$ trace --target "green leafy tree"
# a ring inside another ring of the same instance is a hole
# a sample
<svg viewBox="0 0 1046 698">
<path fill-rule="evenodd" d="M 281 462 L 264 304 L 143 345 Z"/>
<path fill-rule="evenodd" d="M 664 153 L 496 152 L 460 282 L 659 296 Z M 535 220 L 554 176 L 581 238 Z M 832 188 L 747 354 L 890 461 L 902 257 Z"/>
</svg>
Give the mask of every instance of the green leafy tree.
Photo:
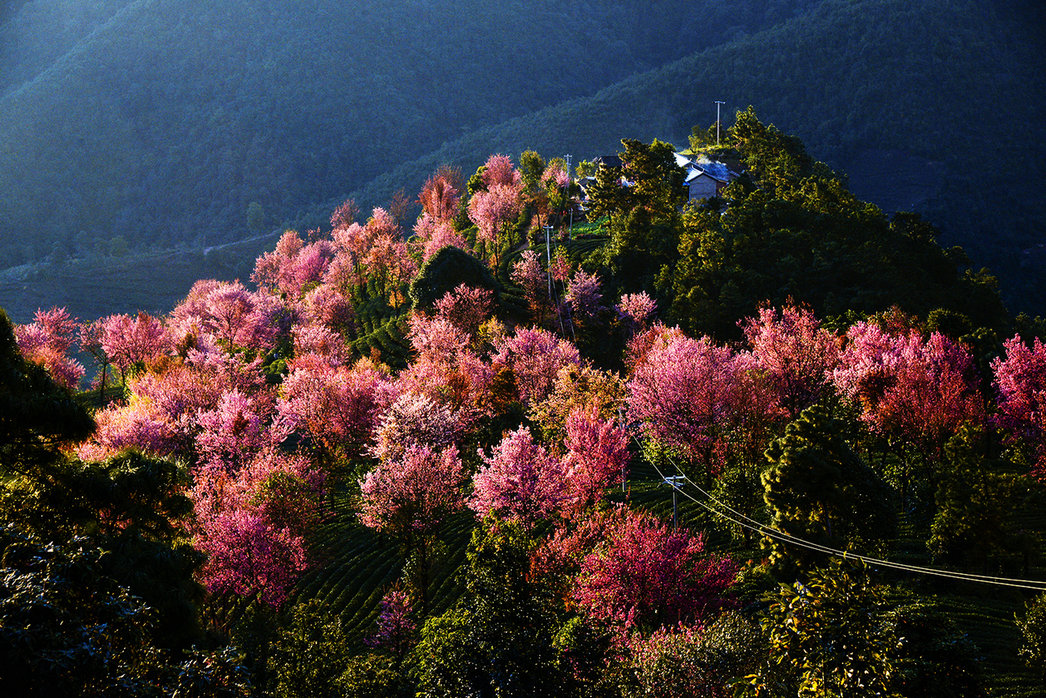
<svg viewBox="0 0 1046 698">
<path fill-rule="evenodd" d="M 249 231 L 255 233 L 259 233 L 264 229 L 265 223 L 265 214 L 262 205 L 256 201 L 251 201 L 248 205 L 246 211 L 246 224 Z"/>
<path fill-rule="evenodd" d="M 449 246 L 441 249 L 424 263 L 411 285 L 409 293 L 415 310 L 427 310 L 433 307 L 436 301 L 462 284 L 473 287 L 491 290 L 497 295 L 499 286 L 488 267 L 479 260 L 459 248 Z"/>
<path fill-rule="evenodd" d="M 414 654 L 418 668 L 419 688 L 422 694 L 434 697 L 472 695 L 504 697 L 547 695 L 550 688 L 559 685 L 555 669 L 556 652 L 553 645 L 554 623 L 549 595 L 543 587 L 530 579 L 529 570 L 532 541 L 522 528 L 512 523 L 488 517 L 474 533 L 468 548 L 464 598 L 451 610 L 426 622 Z"/>
<path fill-rule="evenodd" d="M 790 696 L 830 698 L 893 696 L 891 685 L 896 668 L 890 654 L 898 640 L 895 628 L 887 615 L 883 591 L 871 585 L 863 569 L 834 564 L 829 568 L 817 571 L 807 582 L 784 585 L 772 600 L 762 624 L 769 647 L 768 660 L 738 685 L 742 695 L 751 697 Z"/>
<path fill-rule="evenodd" d="M 0 309 L 0 469 L 5 476 L 17 475 L 40 478 L 52 464 L 61 459 L 59 447 L 85 438 L 93 432 L 95 427 L 93 420 L 69 391 L 57 385 L 43 367 L 27 362 L 20 353 L 7 315 Z"/>
<path fill-rule="evenodd" d="M 770 464 L 761 477 L 764 489 L 764 499 L 771 517 L 771 526 L 783 533 L 834 548 L 847 548 L 890 537 L 895 525 L 890 490 L 874 472 L 862 462 L 846 441 L 844 423 L 833 417 L 824 406 L 815 405 L 801 412 L 798 418 L 788 425 L 783 436 L 771 443 L 765 454 Z M 794 565 L 804 568 L 824 560 L 802 548 L 772 539 L 763 539 L 771 551 L 770 562 L 783 571 Z"/>
<path fill-rule="evenodd" d="M 96 696 L 100 698 L 168 695 L 232 697 L 250 695 L 251 686 L 238 654 L 230 650 L 207 653 L 194 650 L 180 656 L 157 646 L 158 629 L 153 610 L 105 571 L 107 553 L 82 536 L 63 543 L 45 542 L 33 534 L 6 523 L 0 527 L 0 694 L 14 696 Z"/>
<path fill-rule="evenodd" d="M 624 150 L 620 155 L 626 179 L 632 184 L 628 188 L 634 204 L 645 208 L 654 215 L 673 216 L 684 201 L 683 185 L 684 171 L 675 162 L 673 145 L 655 139 L 649 146 L 635 139 L 622 139 Z"/>
<path fill-rule="evenodd" d="M 344 696 L 338 681 L 349 666 L 349 647 L 338 616 L 315 600 L 294 607 L 290 625 L 281 631 L 275 641 L 268 659 L 268 672 L 271 695 L 277 698 L 334 698 Z"/>
<path fill-rule="evenodd" d="M 600 164 L 595 173 L 595 182 L 588 187 L 587 196 L 591 219 L 595 220 L 606 217 L 612 225 L 621 214 L 628 210 L 630 202 L 630 198 L 626 189 L 621 181 L 623 174 L 621 168 Z"/>
<path fill-rule="evenodd" d="M 982 659 L 976 647 L 965 632 L 961 631 L 946 613 L 932 606 L 929 602 L 911 596 L 887 612 L 887 617 L 894 626 L 898 642 L 891 652 L 895 669 L 891 685 L 898 695 L 907 698 L 951 698 L 955 696 L 966 698 L 983 698 L 987 695 L 979 667 Z"/>
<path fill-rule="evenodd" d="M 193 578 L 204 558 L 187 543 L 180 523 L 193 509 L 184 492 L 189 480 L 184 467 L 129 451 L 101 463 L 85 463 L 67 457 L 59 447 L 87 436 L 95 425 L 69 392 L 55 384 L 40 367 L 25 362 L 17 352 L 6 316 L 0 315 L 0 490 L 0 520 L 59 546 L 76 537 L 106 551 L 97 564 L 104 574 L 151 606 L 153 642 L 161 646 L 185 648 L 201 638 L 199 607 L 203 591 Z"/>
<path fill-rule="evenodd" d="M 384 654 L 372 653 L 353 657 L 349 661 L 344 673 L 338 678 L 338 685 L 341 691 L 338 695 L 344 698 L 407 698 L 415 695 L 410 682 L 405 675 L 396 659 Z"/>
<path fill-rule="evenodd" d="M 1046 682 L 1046 593 L 1040 595 L 1028 603 L 1024 617 L 1017 619 L 1017 624 L 1022 640 L 1020 654 L 1030 668 L 1042 679 Z"/>
<path fill-rule="evenodd" d="M 536 151 L 531 150 L 527 150 L 520 154 L 519 165 L 519 169 L 524 187 L 530 189 L 536 187 L 544 172 L 546 164 L 544 160 Z"/>
<path fill-rule="evenodd" d="M 965 562 L 982 567 L 986 565 L 989 558 L 1015 546 L 1019 542 L 1007 519 L 1006 512 L 1014 509 L 1019 491 L 1017 480 L 1000 472 L 985 455 L 983 430 L 965 424 L 946 444 L 935 496 L 936 509 L 927 545 L 934 557 L 952 562 Z"/>
</svg>

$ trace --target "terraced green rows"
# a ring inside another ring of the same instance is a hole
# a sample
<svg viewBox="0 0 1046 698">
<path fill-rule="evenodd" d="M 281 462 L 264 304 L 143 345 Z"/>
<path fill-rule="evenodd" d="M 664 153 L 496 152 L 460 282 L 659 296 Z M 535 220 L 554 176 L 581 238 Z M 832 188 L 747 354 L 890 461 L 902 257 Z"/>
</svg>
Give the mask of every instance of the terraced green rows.
<svg viewBox="0 0 1046 698">
<path fill-rule="evenodd" d="M 358 641 L 373 632 L 380 600 L 400 576 L 403 560 L 394 540 L 358 524 L 349 496 L 341 492 L 335 499 L 333 518 L 318 531 L 314 543 L 314 554 L 321 558 L 317 565 L 300 579 L 288 603 L 292 604 L 315 599 L 341 618 L 345 630 L 351 640 Z M 442 533 L 446 546 L 445 554 L 436 558 L 430 582 L 431 611 L 438 613 L 449 608 L 461 593 L 454 575 L 464 559 L 465 547 L 474 524 L 474 516 L 469 512 L 454 516 L 445 525 Z"/>
</svg>

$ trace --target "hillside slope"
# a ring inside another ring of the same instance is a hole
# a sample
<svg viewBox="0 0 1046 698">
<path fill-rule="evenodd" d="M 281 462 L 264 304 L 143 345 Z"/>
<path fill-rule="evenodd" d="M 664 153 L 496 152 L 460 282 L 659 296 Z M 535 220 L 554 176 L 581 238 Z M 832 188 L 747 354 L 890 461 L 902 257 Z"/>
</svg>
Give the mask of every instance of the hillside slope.
<svg viewBox="0 0 1046 698">
<path fill-rule="evenodd" d="M 745 3 L 727 8 L 720 3 L 670 0 L 653 7 L 637 0 L 621 0 L 576 8 L 549 1 L 487 3 L 475 0 L 443 5 L 422 0 L 334 5 L 319 0 L 189 3 L 166 0 L 109 1 L 85 18 L 30 1 L 0 27 L 0 72 L 0 185 L 6 214 L 0 222 L 0 254 L 15 265 L 49 253 L 56 245 L 75 253 L 122 235 L 133 248 L 195 240 L 200 246 L 232 240 L 244 232 L 247 206 L 256 201 L 265 213 L 251 232 L 280 222 L 302 207 L 360 186 L 392 167 L 480 127 L 581 95 L 732 36 L 769 25 L 818 0 Z"/>
<path fill-rule="evenodd" d="M 996 271 L 1011 307 L 1041 313 L 1046 304 L 1046 286 L 1039 280 L 1046 267 L 1046 255 L 1034 256 L 1046 224 L 1041 187 L 1046 183 L 1046 52 L 1040 15 L 1023 9 L 966 2 L 907 3 L 888 0 L 831 2 L 770 30 L 707 49 L 602 90 L 592 97 L 573 100 L 466 136 L 414 162 L 402 164 L 355 194 L 365 203 L 385 200 L 390 192 L 405 185 L 409 191 L 442 161 L 473 168 L 484 152 L 517 153 L 528 147 L 549 155 L 571 152 L 576 160 L 618 150 L 620 137 L 669 140 L 682 147 L 692 126 L 714 122 L 714 99 L 728 99 L 727 113 L 753 103 L 762 118 L 810 143 L 813 155 L 850 176 L 855 193 L 889 210 L 918 210 L 943 229 L 943 244 L 963 244 L 977 266 L 988 265 Z M 1000 116 L 987 121 L 991 104 Z"/>
</svg>

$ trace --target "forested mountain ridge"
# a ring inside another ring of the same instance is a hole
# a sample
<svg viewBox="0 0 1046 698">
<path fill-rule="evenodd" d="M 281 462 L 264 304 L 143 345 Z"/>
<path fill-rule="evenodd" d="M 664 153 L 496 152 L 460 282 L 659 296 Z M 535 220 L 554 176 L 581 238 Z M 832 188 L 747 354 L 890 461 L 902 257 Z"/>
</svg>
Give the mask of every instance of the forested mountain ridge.
<svg viewBox="0 0 1046 698">
<path fill-rule="evenodd" d="M 754 103 L 761 117 L 811 143 L 812 155 L 847 175 L 856 194 L 890 211 L 916 210 L 942 229 L 942 244 L 961 244 L 977 266 L 988 265 L 999 277 L 1004 297 L 1014 309 L 1038 313 L 1046 301 L 1046 291 L 1041 282 L 1044 258 L 1039 246 L 1046 221 L 1040 190 L 1046 179 L 1046 80 L 1046 46 L 1041 39 L 1042 13 L 1002 4 L 931 2 L 917 4 L 874 1 L 826 3 L 782 25 L 686 57 L 607 88 L 593 96 L 564 103 L 467 136 L 414 163 L 404 163 L 355 194 L 362 202 L 385 199 L 399 184 L 449 161 L 467 168 L 470 152 L 517 152 L 528 147 L 552 154 L 570 152 L 581 158 L 618 151 L 617 137 L 663 138 L 683 147 L 690 127 L 714 121 L 711 99 L 729 97 L 731 113 L 722 119 L 731 124 L 733 111 Z M 994 118 L 986 116 L 986 105 L 997 105 Z"/>
<path fill-rule="evenodd" d="M 662 2 L 655 8 L 630 0 L 572 9 L 556 3 L 457 3 L 451 6 L 413 0 L 333 6 L 322 2 L 229 2 L 218 5 L 143 0 L 125 5 L 107 21 L 86 21 L 67 35 L 74 44 L 48 64 L 45 55 L 35 61 L 23 51 L 8 57 L 25 80 L 0 98 L 0 184 L 8 197 L 8 257 L 26 256 L 13 239 L 40 255 L 81 232 L 88 239 L 121 235 L 134 243 L 169 245 L 189 238 L 211 243 L 231 240 L 242 231 L 247 204 L 258 201 L 274 225 L 310 202 L 346 193 L 401 161 L 475 128 L 603 87 L 633 72 L 655 66 L 715 40 L 700 36 L 700 25 L 734 26 L 734 32 L 761 27 L 764 11 L 729 12 L 715 3 Z M 5 27 L 4 44 L 12 46 L 39 3 L 28 3 Z"/>
<path fill-rule="evenodd" d="M 616 151 L 621 136 L 660 137 L 682 146 L 691 127 L 714 119 L 713 99 L 727 99 L 727 112 L 755 103 L 761 116 L 815 144 L 815 156 L 850 176 L 855 192 L 889 210 L 916 208 L 942 229 L 945 244 L 962 243 L 977 264 L 993 267 L 1011 307 L 1037 312 L 1046 298 L 1039 284 L 1044 255 L 1039 246 L 1044 155 L 1043 12 L 1034 2 L 957 3 L 827 2 L 661 3 L 618 2 L 571 10 L 552 5 L 515 4 L 492 10 L 474 2 L 443 8 L 423 1 L 334 9 L 298 3 L 292 15 L 279 3 L 231 3 L 202 8 L 153 0 L 112 1 L 106 14 L 81 17 L 63 27 L 70 44 L 61 56 L 12 50 L 0 73 L 24 80 L 0 96 L 0 189 L 5 193 L 2 253 L 8 265 L 107 253 L 114 248 L 203 247 L 291 224 L 303 230 L 320 224 L 332 206 L 351 195 L 364 204 L 383 203 L 397 190 L 413 191 L 440 162 L 454 162 L 469 172 L 490 152 L 518 153 L 524 147 L 583 158 Z M 26 26 L 49 27 L 45 3 L 27 2 L 0 25 L 0 46 L 17 46 Z M 28 320 L 32 280 L 6 289 L 13 316 Z M 171 279 L 177 290 L 152 308 L 160 311 L 183 294 L 193 279 Z M 245 211 L 253 201 L 261 205 L 249 223 Z M 112 270 L 112 284 L 120 286 L 120 269 Z M 75 267 L 63 274 L 75 286 Z M 186 81 L 202 70 L 207 79 Z"/>
</svg>

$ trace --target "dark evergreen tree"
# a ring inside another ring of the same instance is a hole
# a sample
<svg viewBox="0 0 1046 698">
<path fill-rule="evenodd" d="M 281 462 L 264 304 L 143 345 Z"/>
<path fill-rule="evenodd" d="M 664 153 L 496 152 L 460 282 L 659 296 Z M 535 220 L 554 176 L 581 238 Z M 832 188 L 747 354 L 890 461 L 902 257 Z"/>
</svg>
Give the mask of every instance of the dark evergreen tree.
<svg viewBox="0 0 1046 698">
<path fill-rule="evenodd" d="M 836 549 L 866 545 L 891 537 L 895 524 L 891 492 L 882 480 L 852 450 L 845 437 L 844 423 L 833 417 L 825 407 L 816 405 L 802 412 L 797 419 L 788 425 L 783 436 L 771 443 L 766 453 L 769 465 L 762 475 L 765 502 L 771 517 L 771 527 L 786 534 Z M 763 542 L 771 550 L 770 563 L 783 571 L 795 566 L 801 569 L 824 563 L 824 555 L 766 537 Z"/>
</svg>

